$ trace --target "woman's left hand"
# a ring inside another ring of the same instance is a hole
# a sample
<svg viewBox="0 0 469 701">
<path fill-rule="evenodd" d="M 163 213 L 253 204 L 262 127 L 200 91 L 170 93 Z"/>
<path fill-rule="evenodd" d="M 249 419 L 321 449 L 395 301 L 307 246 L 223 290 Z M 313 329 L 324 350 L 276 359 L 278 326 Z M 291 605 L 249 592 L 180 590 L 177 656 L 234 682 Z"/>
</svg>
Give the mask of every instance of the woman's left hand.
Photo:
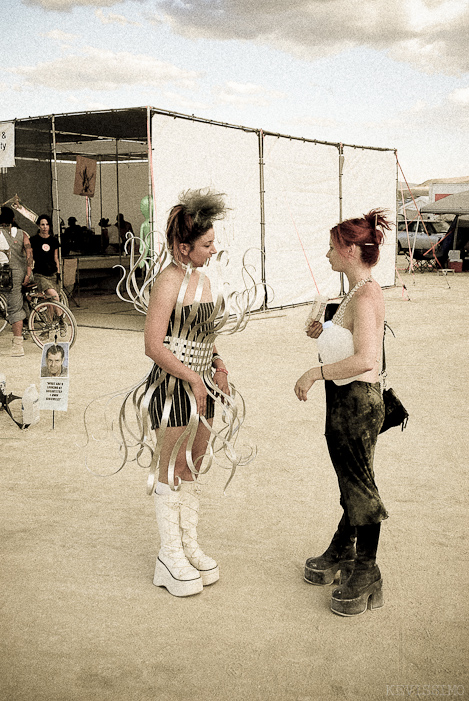
<svg viewBox="0 0 469 701">
<path fill-rule="evenodd" d="M 302 375 L 298 380 L 295 385 L 294 391 L 296 395 L 300 401 L 307 401 L 307 393 L 311 388 L 315 381 L 311 376 L 311 369 Z"/>
<path fill-rule="evenodd" d="M 307 336 L 311 338 L 316 339 L 320 336 L 323 330 L 323 326 L 321 322 L 317 321 L 313 321 L 310 325 L 306 331 Z"/>
<path fill-rule="evenodd" d="M 215 372 L 214 377 L 213 375 L 213 380 L 217 387 L 225 394 L 229 396 L 230 392 L 228 381 L 228 377 L 226 373 L 222 372 Z"/>
</svg>

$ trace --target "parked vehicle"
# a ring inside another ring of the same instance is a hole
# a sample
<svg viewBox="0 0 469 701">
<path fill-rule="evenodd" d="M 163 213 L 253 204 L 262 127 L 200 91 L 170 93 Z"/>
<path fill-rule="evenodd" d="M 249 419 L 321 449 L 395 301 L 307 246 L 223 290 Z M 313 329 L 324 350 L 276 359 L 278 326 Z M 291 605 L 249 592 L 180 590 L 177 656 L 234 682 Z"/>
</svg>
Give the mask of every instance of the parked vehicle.
<svg viewBox="0 0 469 701">
<path fill-rule="evenodd" d="M 426 251 L 432 246 L 438 243 L 440 239 L 444 237 L 449 227 L 448 222 L 440 221 L 425 221 L 426 232 L 421 221 L 420 219 L 416 221 L 407 222 L 407 230 L 405 221 L 398 221 L 397 245 L 399 254 L 409 249 L 409 241 L 411 250 L 417 250 Z"/>
</svg>

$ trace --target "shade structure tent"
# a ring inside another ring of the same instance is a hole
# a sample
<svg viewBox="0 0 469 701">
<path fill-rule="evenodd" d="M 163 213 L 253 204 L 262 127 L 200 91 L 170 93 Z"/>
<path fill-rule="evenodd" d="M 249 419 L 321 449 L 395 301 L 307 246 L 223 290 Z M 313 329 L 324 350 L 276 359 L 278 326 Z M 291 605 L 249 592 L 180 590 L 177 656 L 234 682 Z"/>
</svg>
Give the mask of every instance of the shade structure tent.
<svg viewBox="0 0 469 701">
<path fill-rule="evenodd" d="M 433 203 L 426 204 L 421 208 L 421 212 L 427 213 L 440 214 L 469 215 L 469 190 L 444 197 Z"/>
<path fill-rule="evenodd" d="M 455 217 L 450 227 L 445 241 L 440 244 L 439 258 L 446 258 L 450 250 L 459 250 L 463 253 L 468 242 L 467 237 L 467 232 L 469 228 L 469 190 L 444 197 L 433 203 L 425 205 L 420 211 L 424 213 L 443 214 L 453 214 Z"/>
<path fill-rule="evenodd" d="M 92 229 L 99 233 L 98 221 L 104 216 L 113 223 L 118 212 L 123 212 L 137 234 L 145 219 L 139 208 L 142 198 L 152 195 L 150 222 L 155 250 L 161 244 L 168 211 L 183 190 L 208 186 L 225 193 L 229 212 L 224 221 L 215 223 L 217 246 L 228 251 L 230 261 L 225 273 L 229 283 L 238 290 L 243 284 L 243 260 L 251 276 L 272 292 L 261 303 L 270 309 L 309 302 L 318 292 L 333 297 L 340 293 L 342 285 L 339 275 L 331 270 L 325 255 L 328 249 L 330 228 L 343 219 L 358 216 L 376 207 L 386 209 L 392 222 L 396 220 L 397 163 L 395 150 L 312 140 L 213 121 L 150 107 L 63 114 L 15 120 L 16 166 L 2 172 L 2 202 L 18 193 L 27 206 L 37 212 L 52 212 L 56 232 L 60 231 L 60 221 L 72 216 L 84 218 L 84 199 L 72 193 L 77 155 L 97 161 L 96 189 L 88 214 Z M 393 230 L 387 237 L 374 275 L 382 286 L 394 285 L 396 238 Z"/>
</svg>

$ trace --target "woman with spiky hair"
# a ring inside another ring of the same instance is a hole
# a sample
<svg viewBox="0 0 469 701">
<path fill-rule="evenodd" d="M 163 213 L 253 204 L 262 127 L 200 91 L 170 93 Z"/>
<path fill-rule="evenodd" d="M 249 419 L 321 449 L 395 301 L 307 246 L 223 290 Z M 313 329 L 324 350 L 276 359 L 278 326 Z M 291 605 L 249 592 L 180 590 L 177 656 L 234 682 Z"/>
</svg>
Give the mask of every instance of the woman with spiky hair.
<svg viewBox="0 0 469 701">
<path fill-rule="evenodd" d="M 215 316 L 210 283 L 202 269 L 216 252 L 213 222 L 226 214 L 223 195 L 207 190 L 189 190 L 181 195 L 179 203 L 171 209 L 167 222 L 166 235 L 172 262 L 158 274 L 150 296 L 145 329 L 145 353 L 155 363 L 147 381 L 145 400 L 153 429 L 157 431 L 159 449 L 158 479 L 155 490 L 156 510 L 161 546 L 155 568 L 154 585 L 166 587 L 174 596 L 187 596 L 200 592 L 204 585 L 213 583 L 219 579 L 218 564 L 203 553 L 197 543 L 198 499 L 197 476 L 209 443 L 216 399 L 229 403 L 230 391 L 227 368 L 215 349 Z"/>
<path fill-rule="evenodd" d="M 318 585 L 331 584 L 338 570 L 342 573 L 342 585 L 333 591 L 330 610 L 340 615 L 353 616 L 383 605 L 381 573 L 376 561 L 381 521 L 388 517 L 375 482 L 373 461 L 376 443 L 384 418 L 384 406 L 380 384 L 384 323 L 384 301 L 381 286 L 372 278 L 372 268 L 377 264 L 385 230 L 391 227 L 382 210 L 372 210 L 363 217 L 346 220 L 331 229 L 329 250 L 327 256 L 333 270 L 344 274 L 348 278 L 349 289 L 332 320 L 322 324 L 314 322 L 307 332 L 310 337 L 318 339 L 318 350 L 323 364 L 306 371 L 295 384 L 295 393 L 300 401 L 306 401 L 308 392 L 317 381 L 325 381 L 326 401 L 326 439 L 330 456 L 338 479 L 343 514 L 329 547 L 321 556 L 309 558 L 305 566 L 305 581 Z"/>
</svg>

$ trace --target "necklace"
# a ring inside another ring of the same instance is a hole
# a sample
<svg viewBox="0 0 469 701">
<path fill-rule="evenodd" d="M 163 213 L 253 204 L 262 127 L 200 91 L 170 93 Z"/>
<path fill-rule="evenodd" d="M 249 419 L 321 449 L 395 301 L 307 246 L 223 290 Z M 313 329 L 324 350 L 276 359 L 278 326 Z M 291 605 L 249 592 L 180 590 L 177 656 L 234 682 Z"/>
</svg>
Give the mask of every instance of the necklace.
<svg viewBox="0 0 469 701">
<path fill-rule="evenodd" d="M 356 284 L 347 294 L 342 301 L 338 309 L 333 318 L 333 323 L 339 326 L 343 326 L 343 319 L 345 312 L 347 306 L 350 300 L 356 291 L 366 283 L 371 282 L 372 278 L 370 275 L 369 277 L 365 279 L 359 280 Z"/>
<path fill-rule="evenodd" d="M 176 267 L 180 267 L 185 273 L 189 270 L 193 270 L 195 268 L 194 267 L 190 261 L 187 265 L 181 261 L 176 260 L 172 254 L 171 255 L 171 261 Z"/>
</svg>

